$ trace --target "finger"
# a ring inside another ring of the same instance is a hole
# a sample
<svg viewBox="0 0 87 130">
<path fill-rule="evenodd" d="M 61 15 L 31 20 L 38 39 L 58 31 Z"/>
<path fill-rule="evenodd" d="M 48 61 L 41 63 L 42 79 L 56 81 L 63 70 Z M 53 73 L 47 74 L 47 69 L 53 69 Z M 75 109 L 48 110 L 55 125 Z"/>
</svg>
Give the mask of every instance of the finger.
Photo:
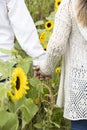
<svg viewBox="0 0 87 130">
<path fill-rule="evenodd" d="M 37 77 L 37 73 L 34 73 L 34 77 Z"/>
<path fill-rule="evenodd" d="M 40 75 L 37 71 L 34 71 L 34 77 L 36 77 Z"/>
<path fill-rule="evenodd" d="M 40 70 L 38 70 L 38 74 L 42 75 L 40 76 L 45 76 L 45 74 Z"/>
<path fill-rule="evenodd" d="M 47 80 L 51 79 L 51 77 L 45 77 L 45 80 Z"/>
<path fill-rule="evenodd" d="M 41 70 L 40 69 L 40 67 L 38 66 L 34 66 L 33 69 L 37 71 Z"/>
<path fill-rule="evenodd" d="M 40 79 L 40 76 L 36 74 L 36 75 L 33 76 Z"/>
<path fill-rule="evenodd" d="M 46 76 L 44 76 L 40 74 L 40 78 L 44 78 Z"/>
<path fill-rule="evenodd" d="M 46 80 L 45 79 L 44 77 L 40 78 L 42 77 L 38 78 L 42 81 L 42 80 Z"/>
</svg>

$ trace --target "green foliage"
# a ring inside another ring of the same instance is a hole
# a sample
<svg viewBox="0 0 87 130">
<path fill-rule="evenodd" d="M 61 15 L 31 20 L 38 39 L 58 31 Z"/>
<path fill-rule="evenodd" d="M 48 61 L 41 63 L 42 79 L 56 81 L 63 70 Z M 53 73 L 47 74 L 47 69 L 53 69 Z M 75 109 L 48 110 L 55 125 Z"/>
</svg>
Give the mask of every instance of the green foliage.
<svg viewBox="0 0 87 130">
<path fill-rule="evenodd" d="M 7 78 L 7 79 L 4 83 L 0 83 L 0 114 L 3 115 L 3 121 L 1 117 L 0 120 L 0 130 L 6 130 L 4 129 L 8 128 L 8 130 L 40 130 L 52 130 L 63 129 L 66 124 L 66 120 L 63 120 L 62 113 L 62 111 L 58 109 L 58 108 L 55 104 L 57 96 L 58 87 L 59 85 L 60 73 L 54 73 L 53 77 L 49 81 L 45 81 L 41 82 L 39 79 L 35 78 L 32 76 L 33 70 L 32 71 L 31 64 L 32 60 L 30 57 L 26 57 L 24 58 L 20 56 L 16 50 L 15 53 L 16 58 L 12 58 L 12 60 L 8 62 L 6 62 L 0 61 L 1 62 L 0 67 L 2 70 L 2 74 L 1 79 Z M 20 66 L 25 72 L 29 77 L 28 79 L 29 81 L 29 88 L 30 88 L 26 96 L 23 96 L 21 99 L 14 102 L 11 102 L 10 98 L 9 98 L 7 93 L 10 88 L 12 87 L 11 80 L 11 75 L 14 68 L 13 66 L 16 62 L 18 64 L 15 66 Z M 61 129 L 62 123 L 64 123 L 62 128 Z M 32 72 L 32 73 L 30 73 L 30 69 Z M 65 129 L 68 130 L 68 129 L 69 128 Z M 8 73 L 7 71 L 8 69 Z"/>
<path fill-rule="evenodd" d="M 0 111 L 0 116 L 3 118 L 0 118 L 0 125 L 1 129 L 0 130 L 7 130 L 5 129 L 12 130 L 17 130 L 18 124 L 18 120 L 16 114 L 7 112 L 5 111 Z"/>
<path fill-rule="evenodd" d="M 0 130 L 7 130 L 5 129 L 12 130 L 69 130 L 70 124 L 70 122 L 63 118 L 63 110 L 58 108 L 56 105 L 56 101 L 58 88 L 60 79 L 60 73 L 61 72 L 57 73 L 54 72 L 52 79 L 51 79 L 47 81 L 41 81 L 38 79 L 33 77 L 32 60 L 32 58 L 27 55 L 21 48 L 19 44 L 15 40 L 15 49 L 10 51 L 5 50 L 1 48 L 0 47 L 0 51 L 7 54 L 11 56 L 11 61 L 7 62 L 2 62 L 4 61 L 0 60 L 0 71 L 2 74 L 2 76 L 0 76 L 0 80 L 6 79 L 6 81 L 4 82 L 0 82 L 0 116 L 4 118 L 0 118 Z M 54 0 L 25 0 L 28 8 L 34 20 L 39 34 L 46 30 L 45 27 L 45 22 L 49 20 L 54 20 L 54 14 L 55 16 L 54 7 Z M 28 78 L 29 84 L 28 84 L 30 89 L 28 90 L 26 95 L 25 95 L 19 100 L 12 102 L 8 95 L 8 91 L 12 86 L 11 82 L 12 72 L 13 71 L 15 67 L 14 66 L 15 64 L 23 69 Z M 49 31 L 47 31 L 47 36 L 46 45 L 49 39 Z M 61 65 L 61 60 L 58 66 L 59 68 Z"/>
<path fill-rule="evenodd" d="M 47 0 L 26 0 L 26 4 L 35 22 L 39 20 L 41 20 L 45 19 L 52 10 L 54 10 L 54 0 L 49 0 L 51 1 Z"/>
<path fill-rule="evenodd" d="M 8 130 L 18 130 L 19 128 L 22 129 L 30 122 L 36 113 L 37 113 L 38 109 L 37 105 L 35 104 L 31 98 L 27 98 L 23 96 L 22 99 L 21 99 L 17 101 L 12 102 L 9 97 L 8 95 L 8 91 L 12 86 L 11 79 L 11 75 L 14 68 L 15 67 L 13 67 L 16 62 L 18 64 L 15 66 L 20 66 L 25 72 L 27 76 L 27 74 L 28 72 L 30 68 L 29 69 L 32 59 L 28 57 L 24 58 L 23 59 L 20 55 L 19 56 L 17 51 L 14 51 L 15 53 L 16 58 L 12 58 L 12 60 L 8 62 L 6 62 L 0 61 L 0 70 L 2 74 L 1 79 L 2 81 L 5 77 L 6 79 L 6 81 L 4 82 L 0 82 L 0 113 L 1 117 L 2 117 L 4 118 L 0 118 L 0 130 L 4 130 L 8 128 Z M 12 57 L 12 51 L 11 51 L 9 53 Z M 21 121 L 22 123 L 20 124 L 17 122 Z M 4 52 L 6 52 L 5 49 Z"/>
</svg>

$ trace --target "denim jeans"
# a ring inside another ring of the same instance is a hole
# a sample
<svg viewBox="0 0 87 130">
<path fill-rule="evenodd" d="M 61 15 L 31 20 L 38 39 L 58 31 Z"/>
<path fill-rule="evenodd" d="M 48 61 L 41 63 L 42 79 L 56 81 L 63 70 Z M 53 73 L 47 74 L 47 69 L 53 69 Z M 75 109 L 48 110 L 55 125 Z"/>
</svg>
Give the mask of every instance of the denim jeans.
<svg viewBox="0 0 87 130">
<path fill-rule="evenodd" d="M 87 130 L 87 120 L 79 120 L 77 121 L 71 121 L 71 130 Z"/>
</svg>

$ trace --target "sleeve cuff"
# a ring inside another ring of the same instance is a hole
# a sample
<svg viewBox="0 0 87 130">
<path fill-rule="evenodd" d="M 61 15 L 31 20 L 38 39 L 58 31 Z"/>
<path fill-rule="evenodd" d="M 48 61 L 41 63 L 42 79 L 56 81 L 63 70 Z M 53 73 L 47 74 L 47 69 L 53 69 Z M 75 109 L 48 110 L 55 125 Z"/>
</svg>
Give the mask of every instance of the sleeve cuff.
<svg viewBox="0 0 87 130">
<path fill-rule="evenodd" d="M 44 62 L 45 61 L 46 53 L 44 53 L 44 54 L 39 57 L 38 57 L 34 59 L 33 60 L 33 65 L 36 66 L 38 65 L 39 67 L 40 63 L 40 62 Z"/>
</svg>

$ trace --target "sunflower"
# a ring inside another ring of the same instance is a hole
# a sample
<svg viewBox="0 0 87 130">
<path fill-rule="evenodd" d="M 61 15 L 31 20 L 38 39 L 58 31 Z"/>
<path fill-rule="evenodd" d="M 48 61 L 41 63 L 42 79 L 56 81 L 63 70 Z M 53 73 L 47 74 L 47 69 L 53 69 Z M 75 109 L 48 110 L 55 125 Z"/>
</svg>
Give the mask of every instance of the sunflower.
<svg viewBox="0 0 87 130">
<path fill-rule="evenodd" d="M 27 94 L 27 90 L 30 88 L 26 85 L 28 84 L 27 77 L 22 68 L 18 67 L 14 69 L 12 75 L 12 90 L 9 90 L 8 93 L 12 101 L 17 100 L 18 100 L 23 97 L 24 94 Z"/>
<path fill-rule="evenodd" d="M 55 13 L 57 11 L 60 4 L 62 0 L 55 0 Z"/>
<path fill-rule="evenodd" d="M 59 67 L 58 67 L 55 69 L 56 73 L 60 73 L 61 72 L 61 68 Z"/>
<path fill-rule="evenodd" d="M 44 32 L 40 34 L 40 43 L 44 43 L 46 39 L 46 32 Z"/>
<path fill-rule="evenodd" d="M 49 20 L 45 23 L 45 26 L 46 30 L 51 30 L 52 29 L 54 25 L 53 21 Z"/>
</svg>

